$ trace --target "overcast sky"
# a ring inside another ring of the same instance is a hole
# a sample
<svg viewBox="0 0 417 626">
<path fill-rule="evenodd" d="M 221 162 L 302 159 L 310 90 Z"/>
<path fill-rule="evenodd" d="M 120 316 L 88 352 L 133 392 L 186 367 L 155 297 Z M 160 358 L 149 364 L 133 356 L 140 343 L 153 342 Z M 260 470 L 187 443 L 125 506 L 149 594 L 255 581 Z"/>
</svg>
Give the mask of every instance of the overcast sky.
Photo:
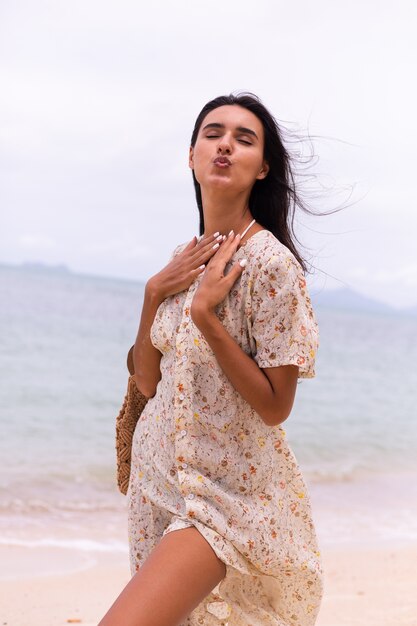
<svg viewBox="0 0 417 626">
<path fill-rule="evenodd" d="M 345 286 L 398 307 L 417 305 L 417 216 L 415 194 L 416 97 L 415 60 L 417 56 L 415 2 L 353 1 L 342 3 L 326 0 L 293 2 L 229 0 L 223 3 L 200 1 L 157 2 L 85 0 L 55 1 L 4 0 L 0 2 L 0 199 L 1 203 L 0 262 L 41 261 L 47 263 L 64 263 L 77 272 L 146 280 L 164 266 L 174 247 L 198 234 L 198 217 L 188 159 L 189 142 L 196 116 L 205 103 L 216 96 L 243 89 L 256 93 L 283 126 L 300 135 L 310 133 L 314 138 L 316 186 L 305 192 L 317 211 L 351 202 L 351 206 L 332 216 L 309 218 L 299 214 L 298 234 L 307 247 L 307 257 L 317 270 L 309 280 L 313 290 Z"/>
</svg>

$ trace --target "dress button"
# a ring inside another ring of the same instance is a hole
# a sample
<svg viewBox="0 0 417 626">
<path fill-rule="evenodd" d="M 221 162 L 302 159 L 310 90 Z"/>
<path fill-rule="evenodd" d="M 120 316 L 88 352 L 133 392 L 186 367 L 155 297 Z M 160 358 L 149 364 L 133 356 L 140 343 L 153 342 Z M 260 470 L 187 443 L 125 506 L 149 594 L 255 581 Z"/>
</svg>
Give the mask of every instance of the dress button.
<svg viewBox="0 0 417 626">
<path fill-rule="evenodd" d="M 194 497 L 195 497 L 193 493 L 190 493 L 188 496 L 189 499 L 194 499 Z"/>
<path fill-rule="evenodd" d="M 187 361 L 188 357 L 185 355 L 182 356 L 182 361 L 185 362 Z"/>
<path fill-rule="evenodd" d="M 185 436 L 187 433 L 188 432 L 184 429 L 182 430 L 181 431 L 181 435 Z"/>
<path fill-rule="evenodd" d="M 179 397 L 180 400 L 184 400 L 185 397 L 184 394 L 180 394 Z"/>
<path fill-rule="evenodd" d="M 182 463 L 181 467 L 184 469 L 186 469 L 188 466 L 188 464 L 186 463 Z"/>
</svg>

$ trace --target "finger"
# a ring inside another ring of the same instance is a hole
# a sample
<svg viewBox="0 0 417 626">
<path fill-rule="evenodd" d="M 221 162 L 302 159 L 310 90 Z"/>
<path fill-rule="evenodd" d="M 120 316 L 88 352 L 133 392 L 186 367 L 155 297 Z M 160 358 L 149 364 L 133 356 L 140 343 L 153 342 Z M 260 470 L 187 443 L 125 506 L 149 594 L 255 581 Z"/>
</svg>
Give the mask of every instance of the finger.
<svg viewBox="0 0 417 626">
<path fill-rule="evenodd" d="M 230 285 L 230 289 L 231 288 L 239 276 L 242 274 L 247 263 L 247 259 L 243 259 L 234 264 L 228 273 L 225 278 L 229 281 Z"/>
<path fill-rule="evenodd" d="M 233 230 L 232 230 L 224 240 L 224 243 L 227 243 L 229 247 L 231 244 L 235 244 L 237 246 L 240 240 L 241 236 L 240 234 L 235 234 Z"/>
<path fill-rule="evenodd" d="M 204 256 L 206 252 L 210 250 L 216 241 L 220 239 L 219 233 L 214 233 L 214 234 L 204 238 L 197 242 L 194 248 L 188 250 L 188 254 L 190 261 L 194 266 L 201 265 L 205 260 Z"/>
<path fill-rule="evenodd" d="M 198 241 L 198 237 L 194 236 L 181 253 L 181 257 L 184 253 L 188 256 L 188 261 L 191 265 L 191 269 L 188 269 L 190 276 L 196 276 L 202 272 L 205 268 L 205 262 L 209 259 L 209 255 L 206 254 L 202 256 L 200 247 L 203 240 Z M 205 240 L 210 240 L 209 247 L 210 249 L 212 247 L 214 235 L 205 238 Z M 220 240 L 218 233 L 215 233 Z"/>
<path fill-rule="evenodd" d="M 241 238 L 240 234 L 234 235 L 233 230 L 223 242 L 221 246 L 222 250 L 219 254 L 219 256 L 225 265 L 229 261 L 237 249 Z"/>
<path fill-rule="evenodd" d="M 197 274 L 197 275 L 203 271 L 205 271 L 204 270 L 206 266 L 207 265 L 203 264 L 198 267 L 194 269 L 191 270 L 191 272 Z"/>
<path fill-rule="evenodd" d="M 213 240 L 203 249 L 194 254 L 192 260 L 193 264 L 199 264 L 207 262 L 210 258 L 214 256 L 219 249 L 222 244 L 222 236 L 220 235 L 215 239 L 213 244 Z"/>
<path fill-rule="evenodd" d="M 184 249 L 185 250 L 190 250 L 194 248 L 196 244 L 197 240 L 197 238 L 195 235 L 190 242 L 187 245 Z"/>
<path fill-rule="evenodd" d="M 217 232 L 199 241 L 195 249 L 192 254 L 194 256 L 193 261 L 200 259 L 205 252 L 211 251 L 212 247 L 216 242 L 221 243 L 223 237 Z"/>
</svg>

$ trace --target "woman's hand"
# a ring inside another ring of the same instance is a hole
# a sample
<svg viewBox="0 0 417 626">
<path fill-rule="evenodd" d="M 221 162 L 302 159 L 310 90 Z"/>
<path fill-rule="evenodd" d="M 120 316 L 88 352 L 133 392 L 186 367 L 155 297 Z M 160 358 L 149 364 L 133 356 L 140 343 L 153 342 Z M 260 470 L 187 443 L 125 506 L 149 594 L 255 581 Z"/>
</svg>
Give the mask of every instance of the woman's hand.
<svg viewBox="0 0 417 626">
<path fill-rule="evenodd" d="M 223 240 L 222 236 L 215 233 L 214 235 L 210 235 L 197 242 L 197 238 L 195 235 L 187 246 L 168 263 L 163 269 L 148 280 L 147 285 L 162 300 L 169 296 L 180 292 L 188 288 L 198 275 L 205 269 L 205 265 L 216 253 L 219 250 L 220 244 Z"/>
<path fill-rule="evenodd" d="M 217 254 L 210 261 L 207 266 L 199 286 L 195 293 L 192 301 L 190 313 L 194 322 L 198 325 L 198 318 L 209 313 L 213 313 L 216 305 L 223 301 L 242 272 L 246 262 L 241 265 L 237 261 L 232 267 L 226 276 L 224 270 L 226 265 L 236 251 L 240 241 L 240 234 L 236 235 L 232 232 L 223 242 Z"/>
</svg>

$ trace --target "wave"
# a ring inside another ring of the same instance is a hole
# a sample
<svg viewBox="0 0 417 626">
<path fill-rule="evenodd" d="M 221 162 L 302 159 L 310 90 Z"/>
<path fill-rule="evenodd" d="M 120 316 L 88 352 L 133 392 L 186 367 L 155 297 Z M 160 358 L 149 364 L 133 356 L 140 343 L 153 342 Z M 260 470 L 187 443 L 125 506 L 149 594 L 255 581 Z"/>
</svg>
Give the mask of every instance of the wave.
<svg viewBox="0 0 417 626">
<path fill-rule="evenodd" d="M 11 513 L 17 513 L 21 514 L 32 513 L 55 513 L 59 512 L 90 513 L 125 513 L 124 505 L 116 502 L 78 501 L 49 501 L 37 498 L 33 499 L 23 500 L 22 499 L 6 499 L 0 502 L 0 514 Z"/>
<path fill-rule="evenodd" d="M 117 552 L 128 553 L 128 545 L 118 540 L 111 540 L 106 542 L 102 542 L 90 539 L 60 539 L 49 537 L 38 539 L 23 539 L 15 537 L 0 537 L 0 545 L 9 546 L 14 546 L 32 548 L 62 548 L 87 552 Z"/>
</svg>

